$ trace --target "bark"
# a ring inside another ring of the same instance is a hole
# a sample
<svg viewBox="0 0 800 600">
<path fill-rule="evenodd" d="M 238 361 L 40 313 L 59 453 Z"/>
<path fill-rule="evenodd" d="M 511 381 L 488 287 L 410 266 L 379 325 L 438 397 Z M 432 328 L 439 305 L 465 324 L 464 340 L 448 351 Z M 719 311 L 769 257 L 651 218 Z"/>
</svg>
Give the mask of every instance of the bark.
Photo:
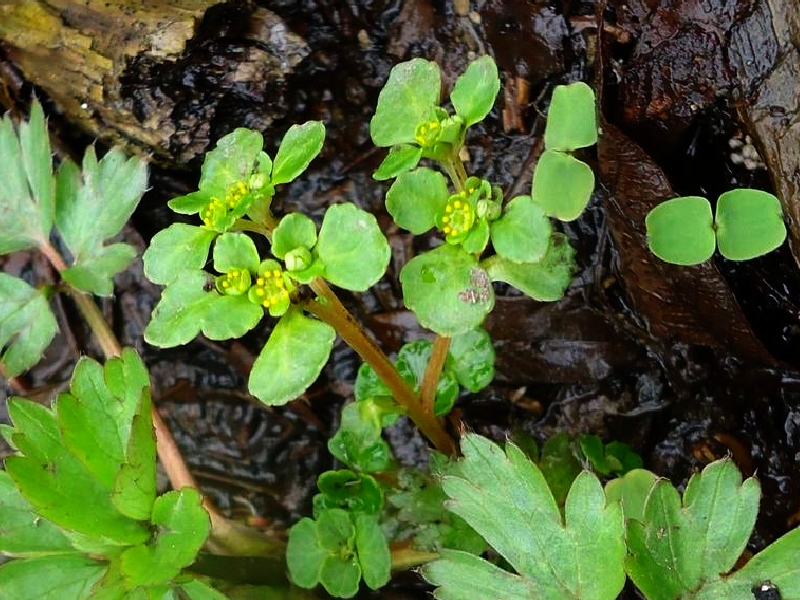
<svg viewBox="0 0 800 600">
<path fill-rule="evenodd" d="M 219 3 L 212 0 L 179 0 L 168 3 L 152 0 L 15 0 L 0 4 L 0 39 L 10 59 L 64 111 L 66 118 L 102 141 L 153 154 L 161 162 L 182 164 L 204 153 L 215 139 L 240 124 L 262 129 L 285 114 L 284 88 L 285 77 L 309 52 L 304 40 L 288 30 L 280 17 L 265 9 Z"/>
</svg>

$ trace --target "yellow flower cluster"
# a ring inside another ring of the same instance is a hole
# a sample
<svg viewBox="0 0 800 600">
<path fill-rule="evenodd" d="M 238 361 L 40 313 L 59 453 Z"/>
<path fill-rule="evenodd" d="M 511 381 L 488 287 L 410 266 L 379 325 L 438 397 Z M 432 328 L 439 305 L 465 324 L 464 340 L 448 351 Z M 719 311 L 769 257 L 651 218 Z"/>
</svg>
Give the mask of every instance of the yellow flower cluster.
<svg viewBox="0 0 800 600">
<path fill-rule="evenodd" d="M 441 125 L 438 120 L 434 120 L 427 123 L 422 123 L 417 126 L 415 132 L 415 139 L 420 146 L 424 148 L 430 148 L 437 142 L 441 131 Z"/>
<path fill-rule="evenodd" d="M 272 269 L 266 271 L 260 276 L 256 278 L 252 293 L 260 304 L 265 308 L 274 307 L 289 303 L 289 293 L 286 286 L 281 269 Z"/>
<path fill-rule="evenodd" d="M 230 211 L 234 210 L 242 199 L 250 192 L 249 187 L 240 181 L 231 185 L 227 191 L 226 196 L 224 201 L 217 197 L 212 197 L 208 205 L 200 211 L 200 216 L 205 226 L 217 229 L 225 229 L 232 223 L 227 223 L 230 217 Z"/>
</svg>

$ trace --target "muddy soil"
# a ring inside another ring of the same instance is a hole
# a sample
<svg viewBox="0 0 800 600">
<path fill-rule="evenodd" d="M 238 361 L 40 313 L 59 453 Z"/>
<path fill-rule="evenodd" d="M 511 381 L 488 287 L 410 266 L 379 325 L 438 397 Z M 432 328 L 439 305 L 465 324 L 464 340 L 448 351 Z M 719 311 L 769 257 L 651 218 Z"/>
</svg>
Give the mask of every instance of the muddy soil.
<svg viewBox="0 0 800 600">
<path fill-rule="evenodd" d="M 312 118 L 326 122 L 327 146 L 305 175 L 277 195 L 276 211 L 301 210 L 317 218 L 329 204 L 348 199 L 377 214 L 397 255 L 388 274 L 371 293 L 344 299 L 389 351 L 425 334 L 403 308 L 397 278 L 398 268 L 426 243 L 392 227 L 381 202 L 386 186 L 370 178 L 384 154 L 371 146 L 367 124 L 391 65 L 416 56 L 438 61 L 447 88 L 475 54 L 490 53 L 498 63 L 504 85 L 493 112 L 469 137 L 469 173 L 482 173 L 512 195 L 529 190 L 532 168 L 540 151 L 548 96 L 554 85 L 583 78 L 597 86 L 604 123 L 598 150 L 586 156 L 598 174 L 598 188 L 585 215 L 563 227 L 577 249 L 580 270 L 563 300 L 542 305 L 500 287 L 496 309 L 486 322 L 497 348 L 497 381 L 481 394 L 462 396 L 457 407 L 464 426 L 499 440 L 520 431 L 542 441 L 558 432 L 591 433 L 632 444 L 650 469 L 680 485 L 706 463 L 729 452 L 747 475 L 757 474 L 763 486 L 762 510 L 749 550 L 759 550 L 795 525 L 800 489 L 797 458 L 800 447 L 800 328 L 797 323 L 800 274 L 789 245 L 761 259 L 737 264 L 718 257 L 700 267 L 678 268 L 660 263 L 644 246 L 644 214 L 657 203 L 676 194 L 716 195 L 738 185 L 779 191 L 780 165 L 741 158 L 742 147 L 770 148 L 781 127 L 755 129 L 748 101 L 765 79 L 740 69 L 741 48 L 767 16 L 749 0 L 611 1 L 601 8 L 592 2 L 369 0 L 278 0 L 220 5 L 203 23 L 177 71 L 132 60 L 125 89 L 144 117 L 152 99 L 192 93 L 181 119 L 209 119 L 210 142 L 239 125 L 260 126 L 270 114 L 265 136 L 272 151 L 290 124 Z M 123 343 L 137 347 L 150 367 L 160 408 L 204 490 L 233 516 L 261 515 L 278 529 L 309 513 L 316 474 L 334 466 L 325 444 L 337 427 L 337 408 L 350 397 L 358 359 L 348 348 L 338 344 L 330 364 L 302 402 L 267 410 L 246 396 L 246 372 L 268 333 L 262 327 L 239 342 L 219 344 L 198 340 L 183 348 L 160 350 L 145 345 L 140 335 L 160 292 L 143 278 L 139 265 L 119 278 L 116 296 L 102 303 Z M 269 94 L 208 76 L 207 63 L 230 64 L 255 42 L 243 34 L 242 24 L 255 9 L 271 10 L 306 46 L 305 55 Z M 165 208 L 166 200 L 195 186 L 201 157 L 178 145 L 159 148 L 149 191 L 125 236 L 142 245 L 176 217 Z M 97 352 L 71 306 L 58 303 L 62 332 L 42 363 L 26 379 L 31 393 L 44 398 L 66 380 L 77 355 Z M 32 88 L 47 94 L 20 69 L 6 40 L 2 49 L 6 108 L 21 108 Z M 424 465 L 428 446 L 407 423 L 386 433 L 403 464 Z M 80 152 L 86 139 L 55 102 L 50 104 L 51 118 L 67 152 Z M 2 268 L 37 282 L 53 277 L 39 258 L 26 255 L 6 259 Z M 775 97 L 795 80 L 772 78 Z M 792 54 L 776 40 L 775 61 Z M 792 125 L 792 107 L 785 108 L 786 128 Z"/>
</svg>

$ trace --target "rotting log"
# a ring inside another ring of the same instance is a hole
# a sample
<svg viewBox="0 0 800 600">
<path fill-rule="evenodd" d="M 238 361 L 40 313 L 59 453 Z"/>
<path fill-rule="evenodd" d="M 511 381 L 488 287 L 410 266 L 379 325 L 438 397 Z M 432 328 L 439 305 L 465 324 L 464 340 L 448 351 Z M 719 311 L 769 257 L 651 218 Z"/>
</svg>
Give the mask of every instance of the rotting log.
<svg viewBox="0 0 800 600">
<path fill-rule="evenodd" d="M 173 165 L 184 164 L 205 152 L 213 141 L 239 124 L 265 130 L 272 121 L 285 115 L 287 109 L 284 97 L 285 77 L 310 51 L 302 38 L 289 31 L 282 19 L 267 9 L 202 0 L 179 0 L 167 3 L 156 0 L 13 0 L 0 3 L 0 43 L 9 59 L 64 112 L 66 119 L 105 143 L 122 145 L 130 150 L 151 154 L 157 161 Z"/>
</svg>

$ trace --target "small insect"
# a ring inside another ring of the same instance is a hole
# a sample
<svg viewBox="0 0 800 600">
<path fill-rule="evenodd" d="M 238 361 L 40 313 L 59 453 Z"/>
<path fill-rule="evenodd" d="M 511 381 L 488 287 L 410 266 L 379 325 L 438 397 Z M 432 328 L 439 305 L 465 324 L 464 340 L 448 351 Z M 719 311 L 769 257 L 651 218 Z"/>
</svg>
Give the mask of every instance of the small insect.
<svg viewBox="0 0 800 600">
<path fill-rule="evenodd" d="M 205 292 L 209 292 L 215 289 L 215 285 L 214 281 L 209 279 L 205 282 L 204 286 L 204 290 Z"/>
<path fill-rule="evenodd" d="M 466 289 L 459 292 L 458 295 L 459 300 L 471 304 L 475 304 L 488 302 L 490 297 L 491 283 L 485 270 L 477 267 L 473 267 L 470 273 L 471 277 L 470 286 Z"/>
<path fill-rule="evenodd" d="M 755 599 L 756 600 L 781 600 L 780 590 L 771 581 L 767 580 L 759 584 L 752 586 L 751 591 Z"/>
</svg>

